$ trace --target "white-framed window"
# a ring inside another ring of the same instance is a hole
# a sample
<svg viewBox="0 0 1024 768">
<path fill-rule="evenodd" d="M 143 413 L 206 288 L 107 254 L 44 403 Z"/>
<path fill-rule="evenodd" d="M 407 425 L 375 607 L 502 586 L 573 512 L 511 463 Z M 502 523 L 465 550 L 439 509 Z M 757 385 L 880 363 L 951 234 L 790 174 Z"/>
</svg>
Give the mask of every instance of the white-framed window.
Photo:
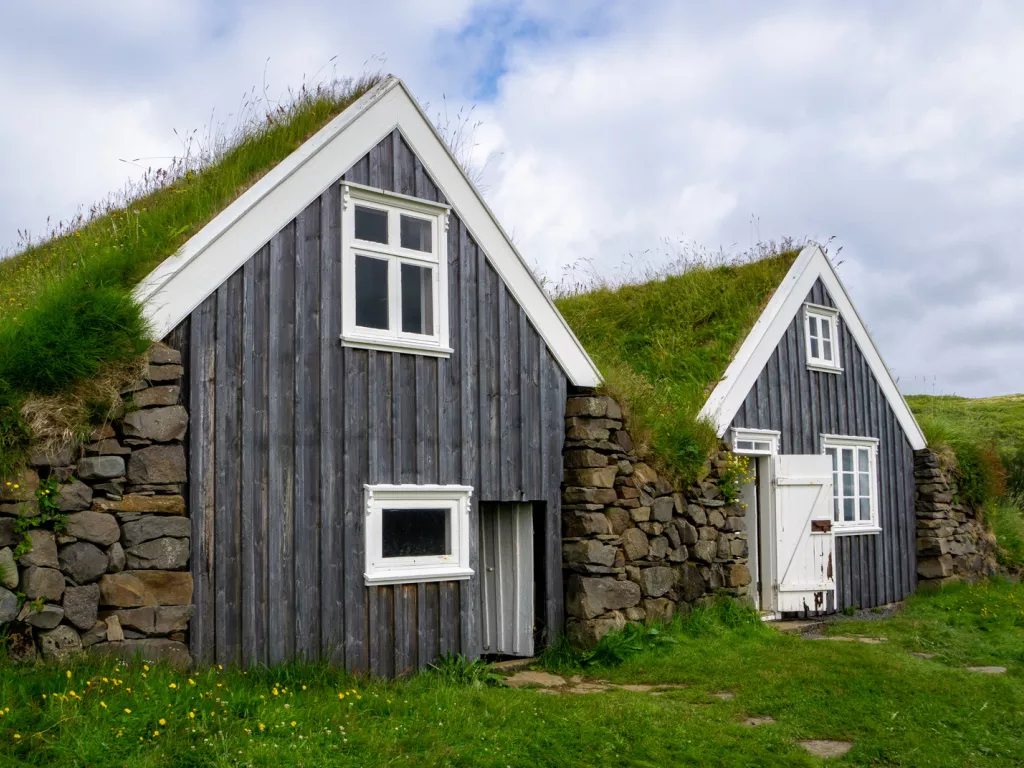
<svg viewBox="0 0 1024 768">
<path fill-rule="evenodd" d="M 841 372 L 838 330 L 838 310 L 829 307 L 807 304 L 805 308 L 805 330 L 807 363 L 809 368 L 829 372 Z"/>
<path fill-rule="evenodd" d="M 823 452 L 831 458 L 833 469 L 834 528 L 837 533 L 867 533 L 880 531 L 878 508 L 879 499 L 878 484 L 878 440 L 873 438 L 827 435 L 822 435 Z"/>
<path fill-rule="evenodd" d="M 342 186 L 342 341 L 349 346 L 445 356 L 450 355 L 448 326 L 447 224 L 450 211 L 448 206 L 347 183 Z"/>
<path fill-rule="evenodd" d="M 455 485 L 365 485 L 365 581 L 367 585 L 463 580 L 471 577 L 469 542 L 469 523 L 471 487 Z"/>
<path fill-rule="evenodd" d="M 733 428 L 732 433 L 733 453 L 749 455 L 778 455 L 780 435 L 779 431 L 754 429 Z"/>
</svg>

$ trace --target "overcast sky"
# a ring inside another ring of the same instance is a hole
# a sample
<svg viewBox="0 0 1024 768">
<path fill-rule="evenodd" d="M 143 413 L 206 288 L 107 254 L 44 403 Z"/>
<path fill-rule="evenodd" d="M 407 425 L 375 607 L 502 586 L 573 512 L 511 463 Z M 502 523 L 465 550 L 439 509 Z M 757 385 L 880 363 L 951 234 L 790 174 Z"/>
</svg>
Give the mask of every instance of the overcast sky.
<svg viewBox="0 0 1024 768">
<path fill-rule="evenodd" d="M 485 195 L 531 265 L 557 281 L 566 265 L 588 259 L 599 272 L 615 275 L 632 252 L 657 265 L 672 254 L 665 240 L 742 251 L 761 238 L 809 237 L 842 246 L 840 274 L 904 391 L 981 396 L 1024 391 L 1024 256 L 1024 4 L 1009 2 L 718 3 L 534 1 L 516 4 L 462 0 L 423 2 L 244 2 L 51 0 L 45 3 L 2 4 L 0 19 L 0 247 L 16 243 L 18 230 L 44 231 L 47 217 L 66 218 L 123 184 L 135 170 L 123 158 L 159 164 L 180 150 L 179 134 L 230 118 L 252 86 L 275 96 L 327 69 L 358 75 L 373 58 L 386 57 L 383 69 L 404 79 L 432 113 L 476 104 L 476 164 L 484 168 Z"/>
</svg>

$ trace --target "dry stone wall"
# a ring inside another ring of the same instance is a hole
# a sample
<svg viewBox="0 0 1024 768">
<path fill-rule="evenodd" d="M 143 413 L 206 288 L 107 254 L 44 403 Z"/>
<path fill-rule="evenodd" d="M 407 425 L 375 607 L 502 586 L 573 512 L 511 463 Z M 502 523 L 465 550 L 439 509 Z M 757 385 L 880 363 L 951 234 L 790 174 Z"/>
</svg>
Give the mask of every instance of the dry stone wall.
<svg viewBox="0 0 1024 768">
<path fill-rule="evenodd" d="M 751 585 L 745 512 L 741 505 L 727 503 L 718 482 L 727 460 L 726 446 L 708 462 L 706 479 L 690 487 L 676 486 L 637 457 L 618 402 L 607 396 L 581 395 L 567 399 L 562 498 L 563 564 L 566 588 L 567 632 L 573 641 L 586 647 L 595 644 L 607 631 L 624 627 L 626 623 L 670 619 L 677 612 L 719 593 L 744 599 Z"/>
<path fill-rule="evenodd" d="M 182 488 L 187 479 L 184 443 L 189 417 L 181 401 L 181 354 L 160 343 L 150 348 L 146 375 L 126 391 L 124 412 L 110 423 L 96 427 L 85 446 L 53 453 L 36 452 L 20 476 L 0 486 L 0 623 L 8 633 L 9 652 L 14 658 L 63 657 L 83 650 L 122 657 L 139 653 L 148 658 L 187 664 L 190 656 L 184 643 L 192 611 L 192 579 L 189 571 L 190 527 Z M 61 517 L 19 533 L 19 517 L 42 521 L 38 494 L 51 486 L 51 479 L 57 482 L 56 499 Z"/>
<path fill-rule="evenodd" d="M 917 562 L 919 586 L 936 586 L 993 574 L 997 572 L 995 536 L 986 527 L 973 507 L 959 503 L 957 483 L 949 470 L 943 469 L 938 456 L 929 449 L 915 451 Z"/>
</svg>

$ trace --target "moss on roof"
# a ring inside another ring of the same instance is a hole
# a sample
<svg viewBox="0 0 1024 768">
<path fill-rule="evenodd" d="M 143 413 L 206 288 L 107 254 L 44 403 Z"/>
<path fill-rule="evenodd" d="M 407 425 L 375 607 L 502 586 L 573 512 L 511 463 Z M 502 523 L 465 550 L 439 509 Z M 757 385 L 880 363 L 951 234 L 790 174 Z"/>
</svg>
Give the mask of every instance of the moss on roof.
<svg viewBox="0 0 1024 768">
<path fill-rule="evenodd" d="M 0 261 L 0 475 L 11 474 L 24 454 L 28 433 L 21 410 L 28 398 L 72 392 L 107 368 L 138 355 L 148 344 L 142 312 L 130 293 L 137 283 L 240 195 L 381 79 L 376 76 L 331 82 L 293 94 L 292 101 L 257 114 L 254 103 L 233 136 L 194 151 L 165 169 L 152 171 L 120 197 L 93 209 L 99 213 L 58 227 L 46 241 Z"/>
<path fill-rule="evenodd" d="M 700 409 L 765 306 L 795 260 L 799 250 L 742 258 L 725 265 L 690 264 L 683 272 L 642 284 L 594 290 L 557 299 L 558 307 L 605 377 L 603 388 L 626 406 L 632 434 L 639 450 L 663 468 L 690 482 L 698 478 L 707 456 L 718 446 L 714 427 L 697 419 Z"/>
</svg>

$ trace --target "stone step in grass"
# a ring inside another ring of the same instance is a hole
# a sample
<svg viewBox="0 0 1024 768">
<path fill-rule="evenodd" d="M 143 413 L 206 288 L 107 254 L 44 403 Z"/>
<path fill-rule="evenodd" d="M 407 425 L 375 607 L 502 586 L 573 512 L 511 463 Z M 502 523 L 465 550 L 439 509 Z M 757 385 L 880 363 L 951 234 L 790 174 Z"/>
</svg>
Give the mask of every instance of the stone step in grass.
<svg viewBox="0 0 1024 768">
<path fill-rule="evenodd" d="M 832 758 L 841 757 L 848 753 L 853 747 L 853 743 L 848 741 L 828 740 L 802 740 L 797 742 L 802 747 L 811 754 L 823 758 Z"/>
</svg>

